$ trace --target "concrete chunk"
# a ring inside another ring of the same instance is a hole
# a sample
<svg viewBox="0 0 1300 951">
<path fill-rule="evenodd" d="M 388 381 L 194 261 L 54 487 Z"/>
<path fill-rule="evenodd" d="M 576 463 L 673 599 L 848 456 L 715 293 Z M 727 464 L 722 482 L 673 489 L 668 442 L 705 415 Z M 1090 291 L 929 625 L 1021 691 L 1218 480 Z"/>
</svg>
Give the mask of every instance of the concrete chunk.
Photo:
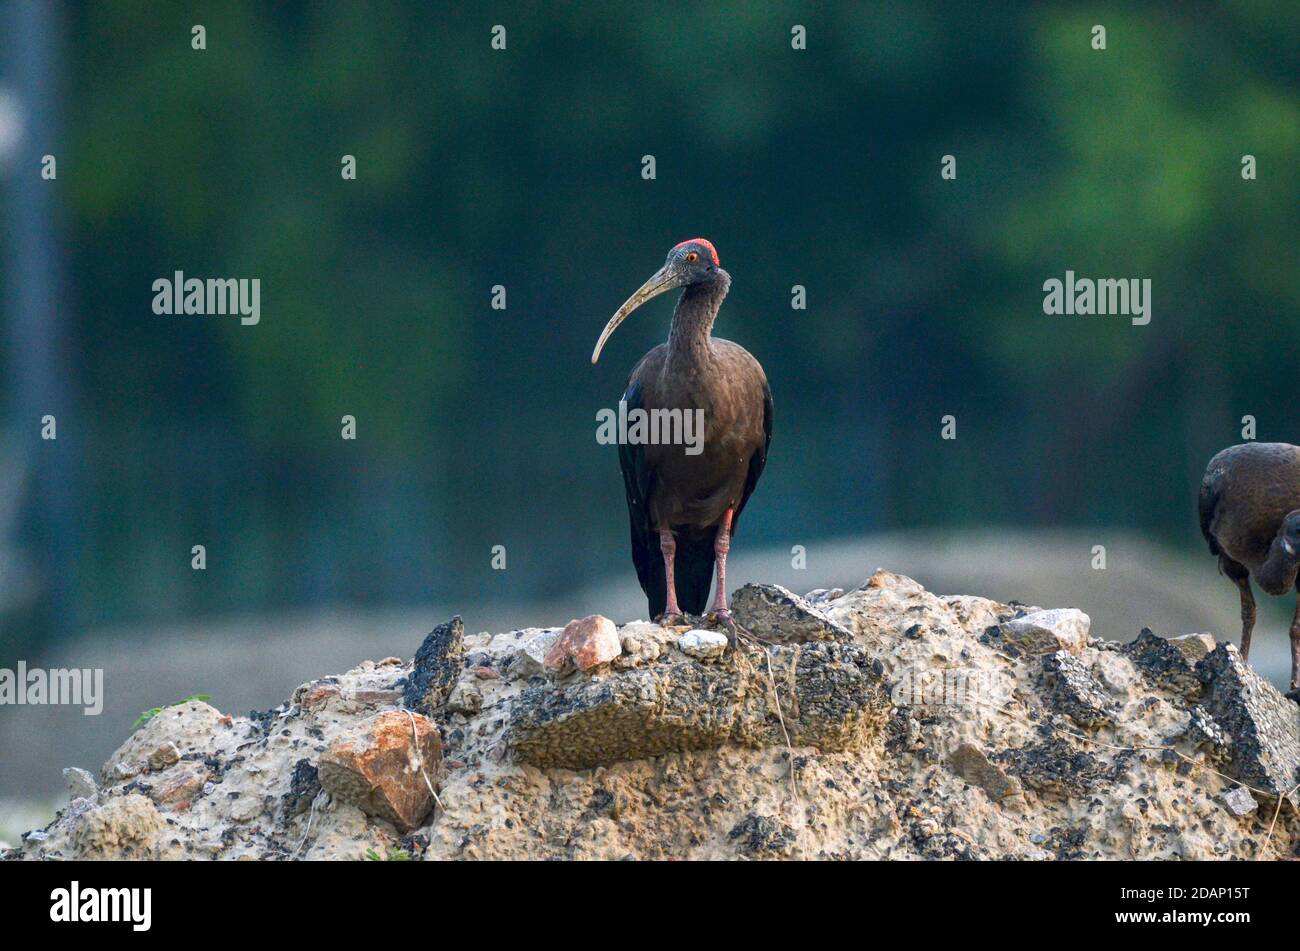
<svg viewBox="0 0 1300 951">
<path fill-rule="evenodd" d="M 671 752 L 715 748 L 730 743 L 753 747 L 785 744 L 763 653 L 751 651 L 725 664 L 704 664 L 676 653 L 673 661 L 616 673 L 607 678 L 560 687 L 538 684 L 526 689 L 512 711 L 507 737 L 519 761 L 542 767 L 587 768 Z M 772 648 L 772 678 L 776 682 L 781 712 L 793 746 L 818 746 L 824 751 L 859 748 L 877 733 L 890 708 L 887 693 L 865 650 L 859 646 L 821 643 L 798 648 Z"/>
<path fill-rule="evenodd" d="M 418 828 L 433 806 L 433 796 L 429 787 L 436 779 L 441 755 L 441 745 L 438 730 L 425 716 L 389 710 L 370 718 L 336 741 L 321 755 L 318 768 L 320 785 L 335 798 L 356 806 L 364 813 L 386 819 L 405 832 Z"/>
<path fill-rule="evenodd" d="M 219 711 L 205 702 L 194 700 L 164 708 L 150 719 L 114 752 L 101 771 L 101 778 L 108 784 L 122 782 L 142 773 L 148 765 L 149 756 L 170 743 L 174 745 L 178 756 L 207 749 L 213 737 L 221 728 L 223 718 Z"/>
<path fill-rule="evenodd" d="M 90 772 L 84 769 L 69 766 L 62 771 L 70 791 L 70 798 L 84 798 L 94 800 L 98 793 L 98 787 L 95 779 Z"/>
<path fill-rule="evenodd" d="M 1204 706 L 1216 723 L 1232 737 L 1231 758 L 1223 765 L 1223 771 L 1243 783 L 1276 795 L 1287 793 L 1300 782 L 1300 709 L 1244 662 L 1234 645 L 1221 644 L 1196 666 L 1198 674 L 1206 686 Z M 1300 806 L 1300 794 L 1292 792 L 1289 797 L 1292 804 Z"/>
<path fill-rule="evenodd" d="M 1100 684 L 1081 661 L 1066 651 L 1062 650 L 1043 657 L 1043 674 L 1050 689 L 1049 700 L 1054 708 L 1085 728 L 1094 728 L 1113 723 L 1118 715 L 1118 709 Z"/>
<path fill-rule="evenodd" d="M 851 633 L 828 618 L 819 608 L 780 585 L 750 583 L 738 590 L 733 596 L 731 611 L 734 620 L 753 634 L 773 643 L 786 644 L 825 641 L 846 642 L 851 640 Z"/>
<path fill-rule="evenodd" d="M 1193 698 L 1199 695 L 1203 685 L 1194 668 L 1215 644 L 1205 635 L 1187 635 L 1183 637 L 1168 639 L 1157 636 L 1148 628 L 1143 628 L 1136 639 L 1120 648 L 1130 658 L 1146 679 L 1154 685 L 1168 689 L 1185 698 Z"/>
<path fill-rule="evenodd" d="M 455 616 L 449 620 L 437 626 L 425 639 L 416 653 L 412 670 L 404 689 L 403 704 L 406 708 L 431 716 L 446 700 L 457 681 L 464 662 L 464 628 L 461 616 Z"/>
<path fill-rule="evenodd" d="M 80 858 L 95 860 L 152 859 L 167 857 L 164 844 L 167 828 L 166 821 L 149 799 L 137 793 L 112 798 L 103 804 L 86 812 L 72 830 L 71 837 Z"/>
<path fill-rule="evenodd" d="M 1038 611 L 1005 621 L 999 627 L 1003 642 L 1025 654 L 1033 655 L 1050 654 L 1062 650 L 1077 654 L 1087 646 L 1090 626 L 1090 617 L 1079 609 L 1065 608 Z"/>
</svg>

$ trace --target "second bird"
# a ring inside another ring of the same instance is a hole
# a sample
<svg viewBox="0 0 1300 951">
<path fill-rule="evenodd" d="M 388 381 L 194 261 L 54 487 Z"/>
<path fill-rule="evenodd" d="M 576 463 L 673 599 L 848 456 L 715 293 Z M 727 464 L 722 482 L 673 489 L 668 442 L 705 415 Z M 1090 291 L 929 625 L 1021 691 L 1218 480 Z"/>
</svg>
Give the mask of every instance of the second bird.
<svg viewBox="0 0 1300 951">
<path fill-rule="evenodd" d="M 1293 589 L 1300 591 L 1300 447 L 1288 444 L 1251 442 L 1226 448 L 1210 460 L 1201 485 L 1198 502 L 1201 529 L 1212 554 L 1218 556 L 1220 569 L 1239 589 L 1242 625 L 1241 656 L 1248 660 L 1257 610 L 1250 582 L 1252 577 L 1267 594 L 1282 595 Z M 1300 689 L 1300 601 L 1299 597 L 1290 630 L 1292 660 L 1290 685 L 1293 692 Z"/>
<path fill-rule="evenodd" d="M 673 623 L 685 613 L 701 615 L 706 611 L 715 565 L 718 583 L 713 612 L 734 638 L 737 631 L 728 611 L 725 574 L 727 554 L 741 514 L 764 469 L 771 435 L 773 408 L 771 393 L 761 364 L 740 345 L 711 336 L 712 327 L 731 283 L 712 243 L 699 237 L 672 247 L 663 266 L 624 303 L 608 322 L 591 354 L 595 364 L 608 338 L 630 313 L 654 297 L 677 288 L 684 289 L 674 311 L 668 340 L 648 352 L 631 372 L 623 398 L 627 410 L 703 412 L 703 439 L 694 455 L 682 444 L 649 444 L 620 439 L 619 452 L 631 528 L 632 558 L 652 616 Z"/>
</svg>

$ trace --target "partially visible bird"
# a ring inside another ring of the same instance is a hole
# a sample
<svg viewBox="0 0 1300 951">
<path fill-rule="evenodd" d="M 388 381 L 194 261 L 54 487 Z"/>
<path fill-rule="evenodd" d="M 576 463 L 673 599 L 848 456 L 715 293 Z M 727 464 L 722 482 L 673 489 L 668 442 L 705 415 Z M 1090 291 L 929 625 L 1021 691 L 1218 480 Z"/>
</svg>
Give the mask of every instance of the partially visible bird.
<svg viewBox="0 0 1300 951">
<path fill-rule="evenodd" d="M 1241 655 L 1248 659 L 1257 606 L 1250 585 L 1251 576 L 1270 595 L 1281 595 L 1293 588 L 1300 592 L 1297 576 L 1300 571 L 1300 447 L 1288 444 L 1251 442 L 1227 448 L 1211 458 L 1201 484 L 1198 502 L 1201 529 L 1212 554 L 1218 556 L 1221 571 L 1239 588 L 1242 624 Z M 1300 598 L 1290 629 L 1292 663 L 1290 683 L 1294 698 L 1300 685 Z"/>
<path fill-rule="evenodd" d="M 728 609 L 725 574 L 727 554 L 740 517 L 763 471 L 771 438 L 773 403 L 766 376 L 758 361 L 738 344 L 711 336 L 711 330 L 731 281 L 712 243 L 700 237 L 673 246 L 664 265 L 616 311 L 602 332 L 591 356 L 594 365 L 610 336 L 629 314 L 651 299 L 674 288 L 684 288 L 675 308 L 667 342 L 654 348 L 632 369 L 623 398 L 629 414 L 634 410 L 703 411 L 703 439 L 697 455 L 680 444 L 649 444 L 620 440 L 619 453 L 630 521 L 632 556 L 640 584 L 647 597 L 650 616 L 671 623 L 682 620 L 683 612 L 701 616 L 706 609 L 715 565 L 718 581 L 713 613 L 735 641 L 736 627 Z"/>
</svg>

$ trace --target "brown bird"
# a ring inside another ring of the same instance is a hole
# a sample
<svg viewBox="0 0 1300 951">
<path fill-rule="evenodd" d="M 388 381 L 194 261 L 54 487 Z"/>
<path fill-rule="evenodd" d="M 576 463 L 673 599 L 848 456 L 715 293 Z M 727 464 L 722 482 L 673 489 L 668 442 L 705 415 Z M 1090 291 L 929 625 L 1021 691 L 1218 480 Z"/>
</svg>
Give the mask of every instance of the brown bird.
<svg viewBox="0 0 1300 951">
<path fill-rule="evenodd" d="M 1287 443 L 1249 443 L 1229 447 L 1211 458 L 1201 484 L 1198 502 L 1201 529 L 1212 553 L 1219 558 L 1220 570 L 1239 588 L 1242 624 L 1241 655 L 1248 660 L 1256 608 L 1250 582 L 1252 575 L 1264 592 L 1279 596 L 1294 588 L 1300 592 L 1297 576 L 1300 565 L 1300 448 Z M 1292 664 L 1290 697 L 1300 698 L 1300 606 L 1300 599 L 1290 629 Z"/>
<path fill-rule="evenodd" d="M 627 316 L 647 301 L 674 288 L 684 288 L 674 311 L 668 341 L 652 349 L 632 370 L 622 399 L 629 420 L 641 409 L 653 419 L 674 420 L 678 410 L 686 428 L 692 420 L 702 421 L 702 432 L 690 443 L 619 439 L 619 454 L 630 520 L 632 556 L 640 584 L 647 597 L 650 616 L 670 623 L 682 620 L 683 611 L 698 616 L 706 611 L 715 563 L 718 582 L 713 614 L 735 640 L 736 626 L 728 611 L 725 575 L 727 554 L 741 514 L 764 469 L 772 430 L 773 401 L 764 371 L 756 359 L 738 344 L 711 336 L 711 330 L 731 281 L 710 241 L 698 237 L 673 246 L 664 265 L 623 304 L 604 327 L 591 357 L 595 365 L 608 338 Z"/>
</svg>

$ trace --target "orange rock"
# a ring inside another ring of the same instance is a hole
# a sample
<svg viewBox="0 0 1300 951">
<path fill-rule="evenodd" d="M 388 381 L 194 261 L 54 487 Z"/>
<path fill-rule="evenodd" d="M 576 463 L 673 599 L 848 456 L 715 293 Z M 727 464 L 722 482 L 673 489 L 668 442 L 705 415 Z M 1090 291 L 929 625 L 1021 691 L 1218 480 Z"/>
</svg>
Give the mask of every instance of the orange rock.
<svg viewBox="0 0 1300 951">
<path fill-rule="evenodd" d="M 154 785 L 150 793 L 152 799 L 160 806 L 171 806 L 179 810 L 183 802 L 188 809 L 188 805 L 202 789 L 209 776 L 207 769 L 192 765 L 185 765 L 166 771 Z"/>
<path fill-rule="evenodd" d="M 384 818 L 405 832 L 419 828 L 431 810 L 434 800 L 428 785 L 436 781 L 441 755 L 441 744 L 437 728 L 425 716 L 397 711 L 386 711 L 368 719 L 351 732 L 335 741 L 320 758 L 318 766 L 321 785 L 333 797 L 356 806 L 368 815 Z"/>
<path fill-rule="evenodd" d="M 610 619 L 600 615 L 593 615 L 570 621 L 545 656 L 544 663 L 548 670 L 561 670 L 571 658 L 581 670 L 587 671 L 601 664 L 610 662 L 621 654 L 622 647 L 616 627 Z"/>
</svg>

